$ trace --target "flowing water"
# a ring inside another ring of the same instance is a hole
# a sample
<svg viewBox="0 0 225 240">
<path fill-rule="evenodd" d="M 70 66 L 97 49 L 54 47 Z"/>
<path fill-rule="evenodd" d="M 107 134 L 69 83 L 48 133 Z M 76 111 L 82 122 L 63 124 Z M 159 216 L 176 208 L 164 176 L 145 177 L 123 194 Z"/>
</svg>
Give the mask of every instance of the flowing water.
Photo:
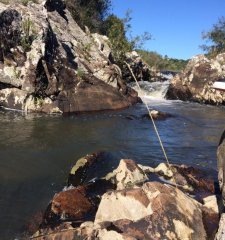
<svg viewBox="0 0 225 240">
<path fill-rule="evenodd" d="M 28 115 L 18 112 L 12 112 L 0 110 L 0 216 L 0 240 L 6 240 L 15 239 L 23 230 L 25 225 L 34 214 L 45 209 L 52 196 L 65 185 L 69 170 L 77 159 L 87 154 L 101 150 L 111 152 L 107 160 L 97 174 L 102 174 L 117 166 L 120 158 L 131 158 L 142 164 L 155 166 L 164 160 L 163 156 L 151 123 L 148 119 L 140 117 L 147 112 L 143 104 L 137 104 L 136 106 L 120 111 L 66 116 Z M 216 179 L 216 149 L 225 124 L 225 108 L 221 107 L 202 105 L 194 103 L 186 103 L 178 101 L 170 101 L 147 98 L 149 105 L 153 108 L 170 113 L 173 117 L 156 123 L 171 162 L 181 164 L 193 165 L 205 170 L 206 174 Z M 146 93 L 151 96 L 163 96 L 164 83 L 153 83 L 151 93 Z M 152 84 L 147 84 L 146 89 Z"/>
</svg>

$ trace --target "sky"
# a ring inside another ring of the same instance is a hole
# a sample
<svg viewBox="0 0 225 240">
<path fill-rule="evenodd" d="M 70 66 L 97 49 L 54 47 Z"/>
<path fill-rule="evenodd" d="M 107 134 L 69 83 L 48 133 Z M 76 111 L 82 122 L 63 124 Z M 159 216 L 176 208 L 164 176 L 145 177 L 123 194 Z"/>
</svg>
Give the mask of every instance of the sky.
<svg viewBox="0 0 225 240">
<path fill-rule="evenodd" d="M 155 51 L 164 56 L 181 59 L 188 59 L 196 55 L 204 52 L 198 47 L 206 42 L 202 38 L 202 31 L 208 31 L 212 28 L 213 24 L 217 23 L 219 17 L 225 16 L 225 0 L 112 0 L 113 13 L 122 18 L 124 17 L 127 10 L 130 9 L 132 19 L 131 23 L 132 27 L 132 32 L 133 36 L 142 34 L 146 31 L 152 35 L 152 39 L 144 44 L 144 49 L 151 51 Z"/>
</svg>

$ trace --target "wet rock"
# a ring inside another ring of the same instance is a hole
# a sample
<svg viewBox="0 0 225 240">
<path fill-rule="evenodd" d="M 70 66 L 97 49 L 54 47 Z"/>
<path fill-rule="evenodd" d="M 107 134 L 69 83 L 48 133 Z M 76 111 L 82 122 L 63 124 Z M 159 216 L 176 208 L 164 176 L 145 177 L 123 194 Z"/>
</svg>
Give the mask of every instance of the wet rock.
<svg viewBox="0 0 225 240">
<path fill-rule="evenodd" d="M 188 197 L 181 191 L 170 186 L 155 182 L 150 182 L 144 184 L 141 188 L 127 189 L 104 194 L 96 215 L 95 222 L 96 223 L 107 221 L 113 222 L 116 227 L 122 232 L 130 236 L 140 239 L 207 239 L 202 218 L 201 204 Z"/>
<path fill-rule="evenodd" d="M 117 190 L 121 189 L 128 188 L 132 187 L 137 184 L 141 184 L 145 182 L 148 178 L 146 174 L 144 172 L 133 160 L 129 159 L 122 159 L 119 164 L 118 168 L 116 169 L 112 172 L 108 174 L 107 175 L 105 178 L 106 180 L 111 182 L 117 186 Z"/>
<path fill-rule="evenodd" d="M 80 158 L 72 168 L 69 175 L 68 180 L 68 186 L 72 185 L 73 186 L 77 186 L 84 183 L 86 179 L 90 179 L 89 175 L 92 174 L 90 173 L 96 170 L 95 168 L 97 164 L 102 164 L 104 160 L 108 156 L 107 153 L 103 152 L 97 152 L 86 156 L 82 158 Z"/>
<path fill-rule="evenodd" d="M 189 100 L 205 103 L 214 104 L 223 104 L 225 100 L 225 92 L 213 89 L 212 86 L 214 82 L 225 77 L 225 70 L 224 66 L 225 62 L 224 53 L 220 53 L 216 58 L 210 60 L 203 55 L 198 55 L 191 59 L 187 65 L 184 71 L 174 77 L 166 95 L 167 99 L 178 99 L 186 101 Z"/>
<path fill-rule="evenodd" d="M 59 193 L 55 195 L 50 204 L 45 214 L 43 223 L 42 224 L 43 227 L 59 224 L 61 220 L 70 220 L 74 221 L 78 220 L 85 219 L 85 217 L 93 211 L 94 207 L 91 201 L 91 200 L 88 199 L 87 195 L 87 191 L 86 187 L 82 186 L 81 186 L 74 189 L 70 189 Z"/>
<path fill-rule="evenodd" d="M 168 118 L 172 117 L 172 115 L 168 113 L 166 113 L 156 110 L 151 110 L 150 112 L 153 119 L 156 120 L 166 120 Z M 140 117 L 143 119 L 150 119 L 150 118 L 149 114 L 144 114 Z"/>
</svg>

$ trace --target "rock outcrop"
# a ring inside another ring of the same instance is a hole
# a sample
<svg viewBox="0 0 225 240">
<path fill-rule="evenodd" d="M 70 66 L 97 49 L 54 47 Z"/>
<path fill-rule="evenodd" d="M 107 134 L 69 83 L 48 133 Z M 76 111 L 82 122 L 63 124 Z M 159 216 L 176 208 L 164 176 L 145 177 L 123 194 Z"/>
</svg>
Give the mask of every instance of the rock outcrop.
<svg viewBox="0 0 225 240">
<path fill-rule="evenodd" d="M 72 186 L 66 188 L 61 192 L 55 195 L 47 209 L 39 229 L 32 237 L 39 240 L 46 239 L 50 240 L 57 239 L 91 239 L 108 240 L 112 239 L 125 240 L 150 239 L 148 240 L 175 239 L 180 240 L 186 239 L 199 240 L 214 239 L 218 227 L 219 219 L 217 201 L 215 196 L 215 192 L 212 188 L 210 180 L 204 180 L 198 170 L 184 166 L 161 164 L 155 168 L 147 166 L 137 165 L 133 160 L 127 159 L 121 160 L 117 169 L 103 177 L 76 187 Z M 74 180 L 76 175 L 80 176 L 82 169 L 84 173 L 81 178 L 84 179 L 88 169 L 101 161 L 102 153 L 89 155 L 80 159 L 72 169 L 70 175 L 72 174 Z M 195 191 L 205 191 L 204 198 L 200 199 L 192 196 Z M 177 183 L 177 187 L 174 186 L 174 178 Z M 159 176 L 157 181 L 154 175 Z M 153 177 L 154 181 L 150 181 Z"/>
<path fill-rule="evenodd" d="M 204 55 L 200 55 L 196 56 L 190 60 L 186 67 L 184 71 L 174 77 L 171 83 L 166 95 L 167 99 L 176 99 L 201 102 L 201 103 L 216 104 L 225 104 L 225 92 L 218 90 L 212 88 L 213 83 L 218 80 L 225 78 L 225 53 L 220 53 L 216 58 L 212 59 L 207 59 Z"/>
<path fill-rule="evenodd" d="M 215 238 L 215 240 L 221 240 L 225 239 L 225 213 L 223 214 L 222 214 L 219 225 L 219 228 Z"/>
<path fill-rule="evenodd" d="M 151 69 L 136 51 L 133 51 L 126 54 L 126 61 L 130 66 L 135 76 L 138 81 L 147 81 L 151 82 L 160 81 L 164 81 L 168 80 L 168 77 L 166 75 L 155 69 Z M 123 76 L 127 81 L 128 82 L 133 82 L 134 80 L 132 74 L 131 74 L 129 69 L 125 68 L 123 72 Z"/>
<path fill-rule="evenodd" d="M 225 205 L 225 131 L 224 131 L 221 137 L 221 138 L 217 151 L 217 161 L 218 173 L 218 177 L 220 189 L 222 193 L 224 205 Z"/>
<path fill-rule="evenodd" d="M 118 66 L 110 62 L 110 50 L 107 37 L 96 34 L 91 34 L 88 30 L 85 32 L 78 26 L 65 6 L 64 2 L 60 0 L 56 1 L 47 0 L 42 3 L 28 2 L 27 6 L 16 3 L 10 5 L 10 6 L 0 3 L 1 35 L 2 47 L 0 53 L 0 106 L 30 112 L 63 113 L 101 110 L 118 109 L 124 108 L 130 106 L 138 101 L 137 93 L 126 85 L 122 78 L 121 71 Z"/>
</svg>

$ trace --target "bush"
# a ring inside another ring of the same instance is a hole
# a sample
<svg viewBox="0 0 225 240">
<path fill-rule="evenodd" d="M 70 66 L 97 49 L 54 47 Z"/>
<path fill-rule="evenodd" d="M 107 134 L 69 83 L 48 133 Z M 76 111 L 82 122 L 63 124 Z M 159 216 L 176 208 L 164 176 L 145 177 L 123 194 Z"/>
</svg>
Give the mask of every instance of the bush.
<svg viewBox="0 0 225 240">
<path fill-rule="evenodd" d="M 212 57 L 220 53 L 225 51 L 225 19 L 224 17 L 220 17 L 222 18 L 219 18 L 217 23 L 213 25 L 212 29 L 210 31 L 202 33 L 202 38 L 212 42 L 212 45 L 206 45 L 206 44 L 201 46 L 202 49 L 207 52 L 208 55 Z"/>
<path fill-rule="evenodd" d="M 66 0 L 65 2 L 67 7 L 71 13 L 74 19 L 83 30 L 85 25 L 86 26 L 90 29 L 91 32 L 95 32 L 102 33 L 102 26 L 103 22 L 108 15 L 111 7 L 111 0 Z"/>
<path fill-rule="evenodd" d="M 164 56 L 164 57 L 156 52 L 147 51 L 143 50 L 138 50 L 138 52 L 147 64 L 152 68 L 156 70 L 163 71 L 167 71 L 165 70 L 178 72 L 183 70 L 186 66 L 188 62 L 188 60 L 184 60 L 180 59 L 169 58 L 166 56 Z"/>
<path fill-rule="evenodd" d="M 33 22 L 29 19 L 31 18 L 26 18 L 28 19 L 24 19 L 22 23 L 22 32 L 23 32 L 20 44 L 25 52 L 30 51 L 32 42 L 34 41 L 37 36 L 37 35 Z"/>
</svg>

